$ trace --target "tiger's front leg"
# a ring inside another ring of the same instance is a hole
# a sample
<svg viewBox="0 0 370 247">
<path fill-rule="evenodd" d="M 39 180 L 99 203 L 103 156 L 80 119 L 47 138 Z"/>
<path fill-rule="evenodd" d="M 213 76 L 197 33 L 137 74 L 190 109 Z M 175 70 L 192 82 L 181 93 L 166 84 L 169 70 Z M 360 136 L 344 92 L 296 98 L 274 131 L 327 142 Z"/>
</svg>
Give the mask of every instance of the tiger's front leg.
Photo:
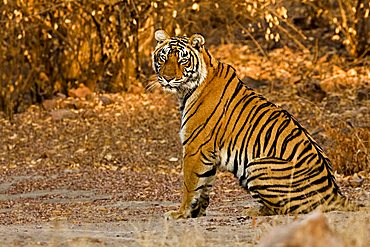
<svg viewBox="0 0 370 247">
<path fill-rule="evenodd" d="M 188 158 L 185 157 L 184 161 L 183 172 L 184 179 L 183 190 L 183 194 L 182 203 L 178 211 L 171 211 L 165 214 L 166 219 L 177 219 L 194 218 L 206 215 L 206 209 L 209 204 L 209 194 L 213 184 L 217 170 L 216 165 L 209 163 L 203 163 L 200 158 L 196 160 L 196 157 Z"/>
</svg>

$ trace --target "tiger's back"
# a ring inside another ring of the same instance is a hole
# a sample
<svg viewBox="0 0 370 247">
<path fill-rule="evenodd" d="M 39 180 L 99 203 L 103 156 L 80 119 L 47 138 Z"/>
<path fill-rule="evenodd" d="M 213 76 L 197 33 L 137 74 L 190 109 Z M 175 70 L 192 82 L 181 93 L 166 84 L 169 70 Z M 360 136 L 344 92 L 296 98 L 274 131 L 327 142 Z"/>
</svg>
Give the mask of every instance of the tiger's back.
<svg viewBox="0 0 370 247">
<path fill-rule="evenodd" d="M 234 68 L 217 60 L 202 46 L 197 46 L 202 42 L 201 38 L 192 47 L 193 37 L 188 40 L 189 47 L 185 46 L 189 53 L 194 53 L 199 64 L 193 67 L 206 67 L 206 75 L 202 81 L 190 90 L 184 92 L 178 89 L 182 116 L 180 135 L 183 146 L 184 170 L 184 197 L 179 211 L 171 213 L 169 217 L 176 218 L 196 217 L 204 214 L 209 202 L 209 195 L 215 176 L 218 167 L 225 168 L 234 174 L 239 180 L 241 185 L 249 190 L 254 198 L 263 204 L 261 212 L 267 214 L 298 213 L 308 212 L 320 205 L 333 206 L 343 202 L 344 198 L 340 194 L 338 187 L 333 176 L 330 162 L 321 149 L 303 127 L 287 112 L 268 101 L 244 84 L 237 76 Z"/>
</svg>

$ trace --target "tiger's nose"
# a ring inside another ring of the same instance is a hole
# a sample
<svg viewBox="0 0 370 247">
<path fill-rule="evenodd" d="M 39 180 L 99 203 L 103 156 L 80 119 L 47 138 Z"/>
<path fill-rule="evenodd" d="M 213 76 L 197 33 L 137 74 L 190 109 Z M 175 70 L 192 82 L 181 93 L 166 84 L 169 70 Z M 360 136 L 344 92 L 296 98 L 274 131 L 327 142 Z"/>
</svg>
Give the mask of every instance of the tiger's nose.
<svg viewBox="0 0 370 247">
<path fill-rule="evenodd" d="M 162 77 L 168 81 L 170 81 L 174 79 L 175 77 L 176 76 L 168 75 L 162 75 L 164 76 Z"/>
</svg>

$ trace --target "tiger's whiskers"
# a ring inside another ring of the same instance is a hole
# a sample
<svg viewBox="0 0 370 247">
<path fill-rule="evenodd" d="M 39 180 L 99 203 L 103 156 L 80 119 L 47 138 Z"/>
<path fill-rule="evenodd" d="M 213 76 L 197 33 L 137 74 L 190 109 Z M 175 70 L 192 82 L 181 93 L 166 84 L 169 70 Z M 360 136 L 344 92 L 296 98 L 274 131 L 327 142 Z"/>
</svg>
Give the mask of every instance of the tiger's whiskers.
<svg viewBox="0 0 370 247">
<path fill-rule="evenodd" d="M 158 80 L 159 79 L 155 79 L 150 81 L 149 81 L 145 88 L 145 91 L 148 92 L 152 92 L 155 90 L 153 89 L 160 88 L 161 88 L 161 86 Z"/>
</svg>

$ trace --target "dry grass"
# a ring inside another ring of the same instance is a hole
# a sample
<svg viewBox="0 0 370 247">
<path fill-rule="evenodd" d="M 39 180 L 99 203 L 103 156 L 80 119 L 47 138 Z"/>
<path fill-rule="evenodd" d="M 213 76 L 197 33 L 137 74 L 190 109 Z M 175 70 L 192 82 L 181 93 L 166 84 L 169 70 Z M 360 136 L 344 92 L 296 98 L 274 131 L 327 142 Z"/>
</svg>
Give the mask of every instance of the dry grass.
<svg viewBox="0 0 370 247">
<path fill-rule="evenodd" d="M 119 225 L 110 225 L 100 226 L 93 229 L 84 229 L 85 225 L 75 226 L 72 228 L 65 228 L 61 225 L 50 229 L 44 226 L 44 230 L 37 230 L 33 227 L 29 227 L 27 231 L 29 235 L 24 235 L 23 231 L 19 229 L 18 234 L 9 231 L 6 239 L 1 237 L 3 241 L 0 246 L 45 246 L 49 247 L 64 246 L 72 247 L 93 246 L 121 246 L 164 247 L 172 246 L 181 247 L 224 246 L 260 246 L 261 240 L 269 236 L 273 236 L 273 232 L 278 231 L 275 229 L 290 229 L 294 225 L 298 225 L 309 216 L 302 215 L 297 217 L 287 216 L 259 217 L 252 219 L 247 219 L 240 223 L 229 221 L 227 216 L 208 217 L 191 220 L 171 222 L 160 219 L 154 219 L 147 221 L 140 220 L 129 222 L 123 222 Z M 370 216 L 368 208 L 367 211 L 354 213 L 333 212 L 325 214 L 331 230 L 336 238 L 342 239 L 346 247 L 366 247 L 370 239 L 370 226 L 369 228 Z M 302 238 L 301 245 L 294 245 L 298 247 L 308 247 Z M 328 247 L 336 247 L 339 245 L 325 245 Z"/>
<path fill-rule="evenodd" d="M 162 247 L 167 246 L 234 246 L 258 246 L 262 239 L 268 238 L 274 235 L 277 229 L 294 229 L 288 236 L 293 238 L 293 233 L 295 234 L 294 226 L 301 225 L 309 228 L 303 222 L 311 215 L 302 215 L 297 217 L 282 216 L 264 217 L 260 217 L 248 220 L 236 229 L 235 226 L 226 227 L 220 226 L 217 231 L 212 227 L 208 226 L 204 227 L 204 220 L 176 223 L 168 222 L 160 223 L 160 227 L 143 232 L 142 229 L 136 228 L 137 232 L 135 242 L 138 246 L 147 247 L 158 246 Z M 347 247 L 366 247 L 370 237 L 369 235 L 370 229 L 368 225 L 370 219 L 369 210 L 361 216 L 363 220 L 359 221 L 358 218 L 359 214 L 355 215 L 335 212 L 325 214 L 324 218 L 328 223 L 330 230 L 315 230 L 314 235 L 308 237 L 315 243 L 321 246 L 319 242 L 321 238 L 326 244 L 330 243 L 334 245 L 324 245 L 330 247 L 344 246 L 338 244 L 340 243 Z M 307 235 L 295 235 L 295 239 L 299 244 L 293 246 L 302 247 L 313 247 L 307 243 Z M 208 229 L 213 229 L 213 235 Z M 306 229 L 296 229 L 300 232 Z M 327 238 L 335 241 L 327 241 Z M 209 220 L 207 224 L 212 224 Z M 290 241 L 288 238 L 284 240 Z"/>
</svg>

